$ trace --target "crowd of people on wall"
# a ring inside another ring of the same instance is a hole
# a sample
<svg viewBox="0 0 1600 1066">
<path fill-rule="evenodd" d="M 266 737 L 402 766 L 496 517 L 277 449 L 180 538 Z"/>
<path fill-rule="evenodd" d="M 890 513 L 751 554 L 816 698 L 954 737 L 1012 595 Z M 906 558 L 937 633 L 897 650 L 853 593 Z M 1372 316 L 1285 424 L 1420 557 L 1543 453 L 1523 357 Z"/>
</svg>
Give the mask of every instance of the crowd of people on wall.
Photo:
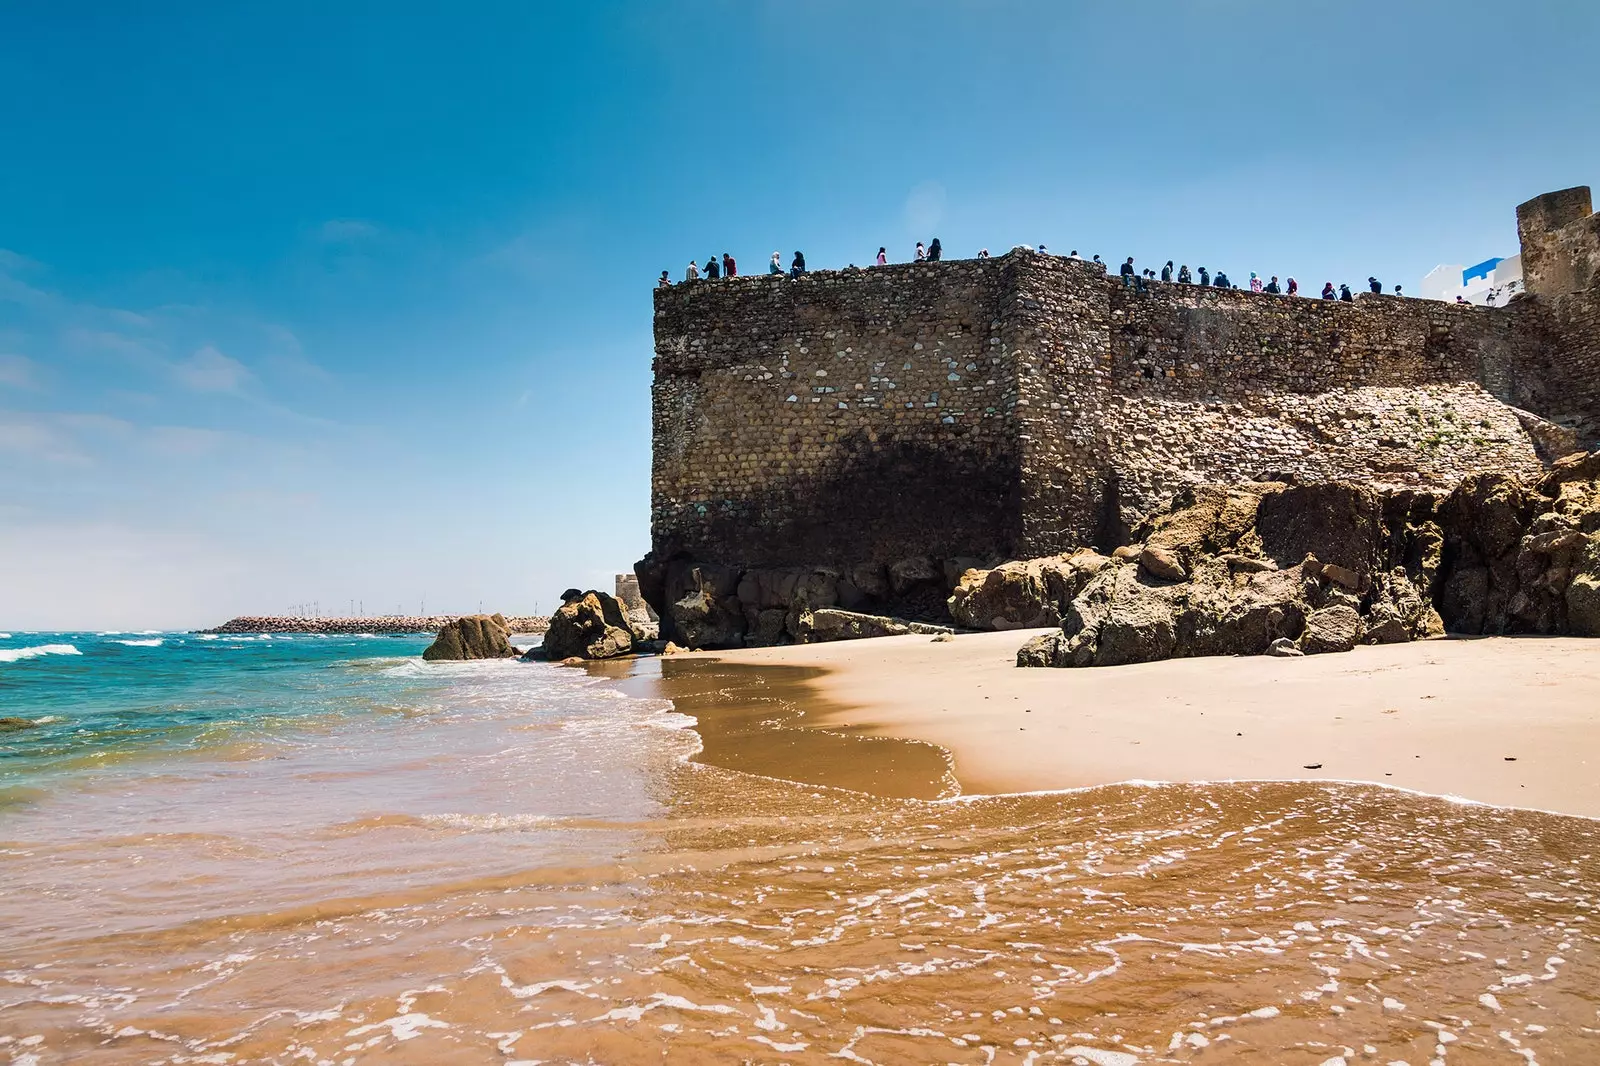
<svg viewBox="0 0 1600 1066">
<path fill-rule="evenodd" d="M 1125 288 L 1144 292 L 1153 281 L 1229 289 L 1241 289 L 1222 270 L 1212 274 L 1203 264 L 1193 273 L 1187 264 L 1175 266 L 1169 259 L 1160 271 L 1136 268 L 1134 257 L 1128 256 L 1118 271 Z M 682 282 L 739 276 L 734 256 L 725 252 L 721 257 L 711 256 L 702 268 L 694 259 L 689 262 Z M 1282 284 L 1275 274 L 1264 280 L 1253 270 L 1245 287 L 1254 292 L 1292 296 L 1299 295 L 1299 283 L 1290 276 Z M 926 244 L 916 241 L 913 263 L 936 262 L 943 260 L 941 239 L 934 237 Z M 1321 299 L 1345 302 L 1355 302 L 1348 284 L 1335 285 L 1327 281 L 1321 292 Z M 793 254 L 787 273 L 795 279 L 807 272 L 804 255 L 798 249 Z M 773 251 L 766 273 L 780 276 L 785 273 L 780 252 Z M 876 266 L 886 266 L 889 262 L 886 246 L 879 246 L 874 261 Z M 1370 276 L 1367 280 L 1370 293 L 1383 294 L 1384 288 L 1376 277 Z M 1013 249 L 1049 254 L 1044 243 L 1035 247 L 1017 244 Z M 658 287 L 669 287 L 674 284 L 664 269 L 657 280 Z M 975 256 L 979 259 L 990 259 L 989 249 L 983 247 Z M 1099 255 L 1095 254 L 1088 262 L 1106 268 Z M 1083 261 L 1077 250 L 1073 249 L 1065 258 Z M 1395 284 L 1393 295 L 1404 297 L 1402 286 Z M 859 269 L 852 263 L 845 269 Z M 1456 302 L 1466 302 L 1459 295 Z"/>
</svg>

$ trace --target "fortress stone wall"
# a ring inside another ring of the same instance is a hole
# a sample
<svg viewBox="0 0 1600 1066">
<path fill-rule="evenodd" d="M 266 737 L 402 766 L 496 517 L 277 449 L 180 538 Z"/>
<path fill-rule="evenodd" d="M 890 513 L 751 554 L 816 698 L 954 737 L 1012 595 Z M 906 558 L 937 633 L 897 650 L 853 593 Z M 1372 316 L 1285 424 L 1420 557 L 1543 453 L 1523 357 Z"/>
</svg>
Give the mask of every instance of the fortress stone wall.
<svg viewBox="0 0 1600 1066">
<path fill-rule="evenodd" d="M 656 290 L 652 536 L 656 558 L 685 557 L 741 568 L 886 564 L 911 557 L 997 559 L 1045 555 L 1089 543 L 1108 549 L 1185 483 L 1298 477 L 1446 490 L 1471 471 L 1537 475 L 1545 461 L 1595 436 L 1600 368 L 1600 224 L 1572 189 L 1519 208 L 1529 295 L 1497 309 L 1364 294 L 1354 304 L 1160 283 L 1132 292 L 1093 264 L 1019 250 L 998 258 L 697 282 Z"/>
</svg>

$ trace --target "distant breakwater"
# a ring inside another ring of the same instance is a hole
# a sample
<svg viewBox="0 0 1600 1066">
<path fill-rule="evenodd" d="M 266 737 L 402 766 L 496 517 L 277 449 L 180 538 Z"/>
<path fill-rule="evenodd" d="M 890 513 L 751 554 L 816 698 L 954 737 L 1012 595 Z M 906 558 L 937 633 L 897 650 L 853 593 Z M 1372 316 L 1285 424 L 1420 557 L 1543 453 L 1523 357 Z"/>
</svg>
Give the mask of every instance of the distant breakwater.
<svg viewBox="0 0 1600 1066">
<path fill-rule="evenodd" d="M 196 631 L 213 634 L 248 633 L 402 634 L 433 634 L 462 616 L 455 615 L 431 616 L 325 617 L 267 616 L 239 616 L 215 628 Z M 543 633 L 548 625 L 548 618 L 544 616 L 507 616 L 510 633 Z"/>
</svg>

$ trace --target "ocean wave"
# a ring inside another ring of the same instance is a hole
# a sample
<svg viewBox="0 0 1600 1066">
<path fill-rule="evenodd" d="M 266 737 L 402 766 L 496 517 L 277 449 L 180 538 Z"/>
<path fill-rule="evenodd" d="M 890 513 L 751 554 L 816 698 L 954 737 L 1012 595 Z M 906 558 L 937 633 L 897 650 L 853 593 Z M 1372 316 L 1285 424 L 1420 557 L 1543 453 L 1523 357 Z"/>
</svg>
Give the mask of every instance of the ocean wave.
<svg viewBox="0 0 1600 1066">
<path fill-rule="evenodd" d="M 12 635 L 9 633 L 0 632 L 0 639 L 10 639 Z"/>
<path fill-rule="evenodd" d="M 112 642 L 122 645 L 132 647 L 157 647 L 163 645 L 164 640 L 159 638 L 135 640 L 119 640 Z"/>
<path fill-rule="evenodd" d="M 50 644 L 12 649 L 0 649 L 0 663 L 13 663 L 21 660 L 50 655 L 79 655 L 83 654 L 72 644 Z"/>
</svg>

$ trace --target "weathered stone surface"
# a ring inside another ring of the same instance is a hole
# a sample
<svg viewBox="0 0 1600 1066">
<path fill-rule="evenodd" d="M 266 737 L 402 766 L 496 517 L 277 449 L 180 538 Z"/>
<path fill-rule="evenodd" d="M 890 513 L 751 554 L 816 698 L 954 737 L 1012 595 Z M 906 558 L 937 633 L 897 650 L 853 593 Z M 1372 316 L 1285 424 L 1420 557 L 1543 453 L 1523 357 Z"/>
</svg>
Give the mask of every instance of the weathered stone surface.
<svg viewBox="0 0 1600 1066">
<path fill-rule="evenodd" d="M 1007 563 L 990 570 L 971 569 L 965 572 L 949 598 L 948 609 L 957 624 L 973 629 L 1004 630 L 1060 625 L 1062 601 L 1055 596 L 1071 585 L 1067 573 L 1071 569 L 1062 558 Z M 1045 577 L 1047 569 L 1054 576 L 1054 589 Z"/>
<path fill-rule="evenodd" d="M 31 719 L 13 716 L 0 717 L 0 733 L 19 731 L 33 727 L 36 723 Z"/>
<path fill-rule="evenodd" d="M 943 569 L 931 556 L 913 556 L 896 561 L 888 569 L 888 576 L 891 589 L 895 596 L 906 596 L 921 587 L 933 587 L 938 585 L 942 579 Z"/>
<path fill-rule="evenodd" d="M 1340 605 L 1314 610 L 1306 617 L 1305 630 L 1299 642 L 1300 649 L 1307 654 L 1350 651 L 1359 643 L 1365 631 L 1360 615 L 1352 607 Z"/>
<path fill-rule="evenodd" d="M 1185 581 L 1189 576 L 1176 552 L 1160 546 L 1147 544 L 1140 554 L 1139 561 L 1144 570 L 1152 576 L 1169 581 Z"/>
<path fill-rule="evenodd" d="M 1017 651 L 1016 664 L 1020 667 L 1063 667 L 1072 665 L 1066 649 L 1067 641 L 1063 633 L 1057 632 L 1033 637 Z"/>
<path fill-rule="evenodd" d="M 1569 630 L 1574 636 L 1600 637 L 1600 575 L 1583 574 L 1573 580 L 1565 592 L 1568 615 Z"/>
<path fill-rule="evenodd" d="M 1382 513 L 1378 494 L 1367 486 L 1346 483 L 1285 486 L 1268 492 L 1261 497 L 1255 528 L 1263 553 L 1282 566 L 1292 566 L 1311 554 L 1325 564 L 1331 563 L 1364 577 L 1371 572 L 1377 561 L 1377 548 L 1382 542 Z"/>
<path fill-rule="evenodd" d="M 569 590 L 564 596 L 564 604 L 553 613 L 543 644 L 543 656 L 555 662 L 572 658 L 588 660 L 613 658 L 632 653 L 637 640 L 645 639 L 635 629 L 624 607 L 616 598 L 603 592 Z"/>
<path fill-rule="evenodd" d="M 509 643 L 509 636 L 503 616 L 479 614 L 460 618 L 442 627 L 433 643 L 421 654 L 425 661 L 455 661 L 514 657 L 516 653 Z"/>
<path fill-rule="evenodd" d="M 728 567 L 680 560 L 668 566 L 664 590 L 668 602 L 663 617 L 662 633 L 669 639 L 681 640 L 691 648 L 721 648 L 742 646 L 747 626 L 741 602 L 734 593 L 740 576 L 738 571 Z"/>
<path fill-rule="evenodd" d="M 823 642 L 914 634 L 939 635 L 951 633 L 948 628 L 897 618 L 870 615 L 833 608 L 821 608 L 809 613 L 804 628 L 807 642 Z"/>
<path fill-rule="evenodd" d="M 1239 485 L 1191 485 L 1178 490 L 1168 510 L 1155 512 L 1134 534 L 1134 539 L 1175 554 L 1186 563 L 1205 556 L 1231 553 L 1254 528 L 1257 510 L 1263 494 L 1278 486 L 1248 483 Z"/>
</svg>

